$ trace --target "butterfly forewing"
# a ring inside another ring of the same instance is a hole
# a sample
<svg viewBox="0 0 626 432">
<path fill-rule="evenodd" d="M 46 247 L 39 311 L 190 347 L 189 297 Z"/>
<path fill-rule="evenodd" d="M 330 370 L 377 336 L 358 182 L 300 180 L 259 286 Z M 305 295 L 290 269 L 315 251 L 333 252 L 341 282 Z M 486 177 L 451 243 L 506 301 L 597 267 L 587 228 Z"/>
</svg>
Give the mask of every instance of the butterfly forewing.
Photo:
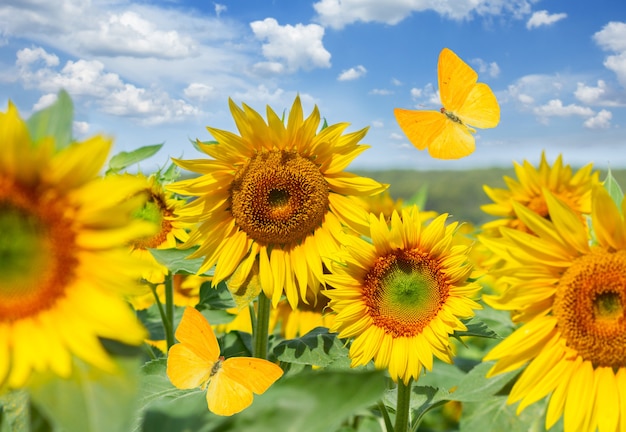
<svg viewBox="0 0 626 432">
<path fill-rule="evenodd" d="M 438 65 L 438 80 L 440 96 L 443 106 L 447 111 L 451 111 L 455 113 L 462 107 L 477 81 L 478 77 L 477 73 L 454 53 L 454 52 L 445 47 L 440 53 Z"/>
<path fill-rule="evenodd" d="M 278 365 L 263 359 L 247 357 L 234 357 L 225 360 L 222 366 L 224 374 L 243 385 L 256 394 L 263 394 L 276 380 L 282 376 L 283 371 Z"/>
<path fill-rule="evenodd" d="M 217 361 L 220 353 L 220 349 L 215 335 L 211 327 L 206 319 L 199 311 L 192 307 L 186 307 L 180 323 L 176 331 L 175 336 L 178 341 L 187 346 L 199 356 L 213 363 Z"/>
<path fill-rule="evenodd" d="M 181 343 L 172 346 L 168 352 L 167 375 L 174 386 L 183 389 L 189 389 L 203 386 L 209 379 L 211 371 L 211 364 L 206 359 L 199 355 L 191 348 Z"/>
<path fill-rule="evenodd" d="M 469 94 L 464 104 L 454 113 L 464 122 L 462 123 L 481 128 L 493 128 L 499 123 L 500 117 L 500 107 L 494 94 L 488 85 L 484 83 L 477 83 Z"/>
</svg>

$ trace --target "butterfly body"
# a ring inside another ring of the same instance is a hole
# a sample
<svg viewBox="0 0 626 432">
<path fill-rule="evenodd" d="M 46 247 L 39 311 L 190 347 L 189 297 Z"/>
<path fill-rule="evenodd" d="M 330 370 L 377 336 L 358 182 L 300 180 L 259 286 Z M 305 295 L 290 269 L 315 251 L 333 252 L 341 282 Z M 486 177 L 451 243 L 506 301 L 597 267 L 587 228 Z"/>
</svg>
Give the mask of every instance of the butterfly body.
<svg viewBox="0 0 626 432">
<path fill-rule="evenodd" d="M 487 84 L 477 82 L 478 74 L 449 49 L 444 48 L 439 56 L 438 71 L 439 91 L 443 107 L 438 111 L 424 110 L 420 111 L 397 108 L 394 113 L 401 128 L 414 146 L 420 150 L 428 148 L 432 157 L 443 159 L 457 159 L 471 154 L 475 150 L 474 128 L 494 128 L 500 121 L 500 109 L 495 96 Z"/>
<path fill-rule="evenodd" d="M 262 394 L 284 373 L 279 366 L 264 359 L 245 357 L 233 357 L 226 359 L 220 355 L 219 345 L 211 327 L 202 314 L 194 308 L 187 307 L 175 335 L 179 342 L 171 347 L 168 354 L 167 374 L 170 380 L 176 387 L 183 389 L 201 388 L 207 392 L 206 397 L 209 410 L 218 415 L 229 416 L 241 411 L 249 406 L 253 400 L 253 394 Z"/>
</svg>

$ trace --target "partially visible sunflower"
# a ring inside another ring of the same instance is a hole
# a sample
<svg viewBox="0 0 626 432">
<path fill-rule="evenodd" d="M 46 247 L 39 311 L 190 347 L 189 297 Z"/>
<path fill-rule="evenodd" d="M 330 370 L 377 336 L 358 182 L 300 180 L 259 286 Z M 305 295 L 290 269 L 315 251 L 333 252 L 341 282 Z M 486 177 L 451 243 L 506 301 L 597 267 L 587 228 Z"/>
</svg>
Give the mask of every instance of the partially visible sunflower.
<svg viewBox="0 0 626 432">
<path fill-rule="evenodd" d="M 270 325 L 271 329 L 279 328 L 280 335 L 286 339 L 293 339 L 302 336 L 317 327 L 323 327 L 330 328 L 334 322 L 335 315 L 329 311 L 325 310 L 329 300 L 326 296 L 323 295 L 324 291 L 320 291 L 317 296 L 317 299 L 311 299 L 307 303 L 301 302 L 296 308 L 292 308 L 290 304 L 285 301 L 281 301 L 276 308 L 272 310 Z"/>
<path fill-rule="evenodd" d="M 514 209 L 514 203 L 518 203 L 547 219 L 551 217 L 545 200 L 544 190 L 548 191 L 563 201 L 579 215 L 590 213 L 590 199 L 592 186 L 599 183 L 599 171 L 593 172 L 593 165 L 589 164 L 574 173 L 569 165 L 563 165 L 562 156 L 558 156 L 552 167 L 548 163 L 543 151 L 538 170 L 526 160 L 522 164 L 514 163 L 517 180 L 505 176 L 504 180 L 508 189 L 492 188 L 484 184 L 484 190 L 493 203 L 481 206 L 482 211 L 499 218 L 483 225 L 483 230 L 494 235 L 498 235 L 498 228 L 504 226 L 528 232 L 529 228 L 518 218 Z"/>
<path fill-rule="evenodd" d="M 239 266 L 242 278 L 257 265 L 262 289 L 275 306 L 284 292 L 290 304 L 295 307 L 300 299 L 306 299 L 307 290 L 317 292 L 324 281 L 323 266 L 328 266 L 340 247 L 339 237 L 346 226 L 361 232 L 367 230 L 367 215 L 357 197 L 381 192 L 387 187 L 373 180 L 343 171 L 353 159 L 368 147 L 357 143 L 365 136 L 366 129 L 346 134 L 347 123 L 334 124 L 319 131 L 320 115 L 316 106 L 308 118 L 304 119 L 300 100 L 297 96 L 290 111 L 286 124 L 271 108 L 267 107 L 267 122 L 255 111 L 245 104 L 240 108 L 230 99 L 230 108 L 240 135 L 208 127 L 217 144 L 197 144 L 211 159 L 189 160 L 173 160 L 182 168 L 199 173 L 200 177 L 181 181 L 167 186 L 173 192 L 197 197 L 179 212 L 181 220 L 201 224 L 191 234 L 186 246 L 201 245 L 190 257 L 205 257 L 199 272 L 203 272 L 215 266 L 213 284 L 227 279 Z"/>
<path fill-rule="evenodd" d="M 200 289 L 203 283 L 210 281 L 210 278 L 196 275 L 178 274 L 172 275 L 173 295 L 173 304 L 176 306 L 195 306 L 199 303 L 200 297 Z M 134 296 L 129 299 L 130 302 L 136 310 L 143 310 L 155 304 L 155 293 L 151 290 L 144 290 L 142 294 Z M 165 292 L 165 284 L 161 283 L 156 286 L 155 290 L 160 302 L 164 305 L 166 301 Z"/>
<path fill-rule="evenodd" d="M 473 317 L 473 310 L 481 307 L 471 299 L 481 289 L 477 283 L 467 281 L 473 269 L 467 262 L 468 246 L 452 245 L 452 237 L 458 223 L 445 224 L 447 215 L 443 214 L 424 227 L 417 207 L 413 206 L 392 214 L 390 224 L 381 216 L 370 215 L 371 243 L 354 236 L 346 236 L 344 240 L 347 252 L 344 264 L 337 263 L 330 268 L 332 274 L 327 275 L 327 280 L 335 289 L 323 291 L 331 300 L 328 306 L 337 313 L 331 331 L 338 331 L 341 338 L 354 338 L 350 348 L 352 366 L 364 365 L 373 359 L 377 368 L 388 368 L 391 378 L 396 381 L 402 379 L 404 383 L 419 377 L 423 366 L 430 370 L 433 364 L 433 355 L 447 362 L 453 360 L 448 337 L 456 330 L 466 330 L 459 318 Z"/>
<path fill-rule="evenodd" d="M 147 334 L 123 298 L 138 289 L 138 282 L 144 269 L 142 263 L 129 256 L 128 242 L 154 232 L 155 226 L 144 221 L 133 221 L 132 213 L 143 204 L 144 197 L 126 198 L 138 193 L 144 184 L 136 179 L 116 176 L 105 178 L 99 176 L 112 144 L 111 140 L 102 136 L 97 136 L 59 148 L 53 136 L 34 141 L 14 105 L 9 102 L 8 111 L 0 114 L 0 274 L 0 387 L 17 388 L 25 386 L 34 372 L 51 372 L 62 377 L 70 377 L 74 355 L 93 366 L 112 372 L 116 367 L 100 342 L 101 338 L 113 339 L 127 344 L 139 345 Z"/>
<path fill-rule="evenodd" d="M 489 376 L 527 366 L 513 386 L 508 399 L 509 403 L 519 402 L 518 413 L 531 404 L 550 395 L 545 427 L 550 429 L 563 415 L 565 431 L 607 431 L 626 430 L 626 199 L 619 209 L 602 186 L 594 185 L 592 190 L 591 215 L 596 242 L 592 242 L 588 228 L 576 211 L 548 191 L 544 191 L 551 220 L 547 220 L 521 204 L 514 203 L 515 216 L 535 234 L 533 235 L 502 227 L 502 239 L 481 238 L 483 242 L 508 265 L 499 272 L 507 287 L 501 296 L 486 299 L 494 308 L 513 311 L 513 321 L 524 324 L 492 350 L 484 359 L 498 361 L 489 372 Z"/>
</svg>

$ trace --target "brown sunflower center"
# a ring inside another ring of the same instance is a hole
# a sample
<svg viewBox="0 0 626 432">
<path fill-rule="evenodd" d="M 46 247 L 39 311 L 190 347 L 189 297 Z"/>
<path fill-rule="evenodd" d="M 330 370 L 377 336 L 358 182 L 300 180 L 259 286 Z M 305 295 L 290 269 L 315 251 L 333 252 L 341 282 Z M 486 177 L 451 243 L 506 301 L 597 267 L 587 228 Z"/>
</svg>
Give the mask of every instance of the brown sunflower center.
<svg viewBox="0 0 626 432">
<path fill-rule="evenodd" d="M 0 272 L 2 276 L 0 283 L 0 322 L 13 322 L 36 314 L 51 307 L 59 299 L 63 297 L 74 276 L 78 261 L 75 255 L 75 235 L 71 225 L 71 209 L 64 200 L 50 196 L 42 196 L 8 182 L 4 182 L 0 179 L 0 236 Z"/>
<path fill-rule="evenodd" d="M 316 164 L 295 152 L 279 151 L 270 151 L 257 154 L 237 172 L 231 187 L 231 210 L 236 223 L 250 237 L 259 242 L 269 244 L 297 244 L 322 224 L 329 205 L 329 186 Z"/>
<path fill-rule="evenodd" d="M 133 215 L 135 219 L 141 219 L 153 223 L 161 229 L 154 235 L 138 239 L 132 242 L 132 246 L 136 249 L 141 249 L 156 248 L 162 244 L 167 240 L 167 236 L 173 229 L 171 221 L 174 215 L 173 210 L 168 207 L 166 200 L 164 196 L 151 190 L 146 190 L 148 198 L 143 207 L 141 208 Z"/>
<path fill-rule="evenodd" d="M 411 337 L 420 333 L 432 320 L 439 312 L 449 293 L 449 285 L 445 276 L 440 270 L 438 261 L 432 259 L 426 254 L 413 250 L 397 250 L 387 255 L 379 257 L 364 278 L 364 296 L 366 305 L 373 320 L 376 325 L 395 337 Z"/>
<path fill-rule="evenodd" d="M 559 328 L 569 347 L 575 349 L 585 360 L 589 360 L 597 367 L 601 366 L 618 368 L 626 366 L 626 250 L 612 253 L 602 250 L 594 250 L 593 252 L 574 261 L 560 280 L 557 289 L 553 314 L 557 315 Z"/>
</svg>

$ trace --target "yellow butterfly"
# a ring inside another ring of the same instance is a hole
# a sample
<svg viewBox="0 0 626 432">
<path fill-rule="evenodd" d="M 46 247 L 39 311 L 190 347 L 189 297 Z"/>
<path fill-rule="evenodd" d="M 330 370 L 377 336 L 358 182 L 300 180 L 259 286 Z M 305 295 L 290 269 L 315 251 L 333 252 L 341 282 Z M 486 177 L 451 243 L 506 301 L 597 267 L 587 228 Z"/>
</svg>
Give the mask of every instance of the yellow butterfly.
<svg viewBox="0 0 626 432">
<path fill-rule="evenodd" d="M 475 140 L 472 134 L 476 130 L 469 126 L 480 128 L 494 128 L 500 121 L 500 108 L 494 94 L 486 83 L 477 83 L 478 76 L 476 72 L 447 47 L 440 52 L 438 64 L 438 80 L 440 96 L 443 106 L 440 111 L 419 111 L 396 108 L 394 114 L 401 128 L 414 146 L 421 150 L 427 148 L 432 157 L 442 159 L 458 159 L 471 154 L 475 148 Z"/>
<path fill-rule="evenodd" d="M 262 394 L 284 373 L 278 365 L 263 359 L 244 357 L 234 357 L 226 359 L 220 355 L 220 349 L 215 335 L 209 323 L 199 311 L 192 307 L 186 307 L 175 335 L 179 342 L 170 348 L 167 361 L 167 375 L 175 387 L 182 389 L 190 389 L 200 387 L 207 390 L 206 397 L 209 410 L 217 415 L 230 416 L 247 408 L 253 402 L 253 393 Z"/>
</svg>

